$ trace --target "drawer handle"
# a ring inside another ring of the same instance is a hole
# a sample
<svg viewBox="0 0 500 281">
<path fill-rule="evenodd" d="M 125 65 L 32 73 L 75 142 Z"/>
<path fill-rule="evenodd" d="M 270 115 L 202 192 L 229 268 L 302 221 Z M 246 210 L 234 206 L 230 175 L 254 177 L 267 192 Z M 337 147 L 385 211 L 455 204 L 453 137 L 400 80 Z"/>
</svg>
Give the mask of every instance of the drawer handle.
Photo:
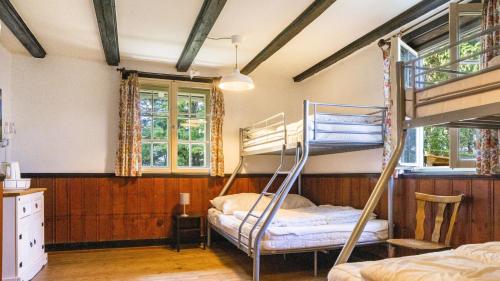
<svg viewBox="0 0 500 281">
<path fill-rule="evenodd" d="M 22 240 L 22 234 L 20 234 L 19 237 L 20 240 Z"/>
<path fill-rule="evenodd" d="M 24 206 L 23 208 L 23 213 L 27 212 L 26 211 L 26 208 Z"/>
<path fill-rule="evenodd" d="M 34 239 L 34 243 L 36 246 L 36 239 Z"/>
<path fill-rule="evenodd" d="M 30 247 L 33 247 L 33 243 L 31 241 L 30 243 Z"/>
<path fill-rule="evenodd" d="M 20 269 L 21 267 L 22 269 L 23 264 L 21 261 L 19 264 Z"/>
<path fill-rule="evenodd" d="M 43 223 L 42 221 L 41 226 L 44 227 L 44 222 Z"/>
<path fill-rule="evenodd" d="M 38 208 L 38 204 L 36 202 L 35 204 L 35 208 Z"/>
</svg>

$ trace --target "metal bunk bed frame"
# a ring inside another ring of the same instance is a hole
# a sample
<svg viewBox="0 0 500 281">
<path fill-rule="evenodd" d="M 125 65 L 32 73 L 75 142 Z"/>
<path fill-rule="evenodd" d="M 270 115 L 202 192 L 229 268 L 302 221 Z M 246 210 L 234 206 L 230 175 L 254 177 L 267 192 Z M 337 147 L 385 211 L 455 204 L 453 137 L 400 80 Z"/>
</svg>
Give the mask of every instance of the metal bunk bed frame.
<svg viewBox="0 0 500 281">
<path fill-rule="evenodd" d="M 297 142 L 292 152 L 287 146 L 287 131 L 283 113 L 278 114 L 259 122 L 248 128 L 240 129 L 240 159 L 234 171 L 218 196 L 225 195 L 233 183 L 243 164 L 244 156 L 262 154 L 280 154 L 280 164 L 254 204 L 240 225 L 237 238 L 233 237 L 215 225 L 207 222 L 207 231 L 208 245 L 211 245 L 211 230 L 213 229 L 243 251 L 253 258 L 253 280 L 258 281 L 260 277 L 260 256 L 264 255 L 314 252 L 314 275 L 317 276 L 317 257 L 318 251 L 341 249 L 341 245 L 280 250 L 263 250 L 260 245 L 264 235 L 294 184 L 298 181 L 298 193 L 301 194 L 301 184 L 300 175 L 309 156 L 314 155 L 337 153 L 351 151 L 379 148 L 383 146 L 383 139 L 379 142 L 352 142 L 316 140 L 316 134 L 321 133 L 344 133 L 346 132 L 331 130 L 318 130 L 318 124 L 330 122 L 317 120 L 318 114 L 371 117 L 375 118 L 381 128 L 381 137 L 385 129 L 385 119 L 387 108 L 376 106 L 361 106 L 310 102 L 306 99 L 303 103 L 302 136 L 302 140 Z M 265 129 L 271 126 L 276 130 L 256 137 L 259 138 L 280 135 L 266 142 L 275 144 L 280 143 L 282 148 L 277 152 L 275 147 L 268 149 L 258 150 L 254 152 L 245 152 L 244 148 L 252 145 L 245 144 L 245 138 L 248 131 L 255 132 L 262 123 Z M 318 112 L 318 107 L 352 108 L 372 111 L 367 114 L 339 114 Z M 261 214 L 257 215 L 253 213 L 259 202 L 265 196 L 274 196 Z M 282 171 L 284 156 L 291 153 L 295 154 L 295 161 L 292 168 L 288 171 Z M 287 175 L 275 193 L 268 192 L 269 188 L 280 174 Z M 248 222 L 249 216 L 258 219 L 255 223 L 250 224 L 251 228 L 247 237 L 242 230 Z M 313 136 L 310 138 L 310 121 L 309 111 L 311 106 L 313 110 Z M 381 243 L 382 241 L 359 243 L 358 245 Z M 271 122 L 278 117 L 278 122 Z M 357 125 L 353 123 L 349 125 Z"/>
<path fill-rule="evenodd" d="M 423 117 L 416 116 L 416 111 L 418 107 L 450 100 L 479 94 L 500 89 L 500 78 L 495 82 L 479 87 L 470 87 L 458 91 L 450 92 L 419 102 L 416 95 L 420 92 L 431 88 L 440 86 L 471 77 L 498 70 L 500 66 L 486 67 L 477 72 L 463 75 L 459 77 L 453 75 L 449 80 L 429 86 L 417 87 L 417 77 L 433 72 L 438 72 L 455 75 L 442 65 L 431 68 L 422 68 L 419 64 L 423 58 L 448 50 L 452 51 L 459 48 L 460 44 L 479 38 L 485 35 L 500 32 L 500 26 L 496 26 L 470 36 L 413 60 L 396 63 L 396 79 L 397 141 L 396 147 L 386 167 L 383 171 L 363 210 L 362 214 L 351 235 L 337 259 L 335 265 L 347 262 L 361 234 L 365 227 L 369 217 L 377 205 L 386 186 L 393 181 L 392 177 L 398 164 L 406 139 L 407 129 L 412 128 L 431 125 L 438 126 L 444 126 L 452 128 L 467 128 L 500 129 L 500 102 L 491 103 L 469 108 L 455 110 Z M 489 52 L 499 54 L 500 45 L 493 45 L 473 54 L 451 60 L 445 66 L 458 66 L 461 62 L 476 56 L 480 57 Z M 415 117 L 406 121 L 406 79 L 410 79 L 413 92 L 411 103 Z M 390 199 L 389 204 L 390 215 L 392 215 L 393 205 Z M 392 198 L 392 189 L 390 184 L 389 194 Z M 404 76 L 409 74 L 410 78 Z"/>
</svg>

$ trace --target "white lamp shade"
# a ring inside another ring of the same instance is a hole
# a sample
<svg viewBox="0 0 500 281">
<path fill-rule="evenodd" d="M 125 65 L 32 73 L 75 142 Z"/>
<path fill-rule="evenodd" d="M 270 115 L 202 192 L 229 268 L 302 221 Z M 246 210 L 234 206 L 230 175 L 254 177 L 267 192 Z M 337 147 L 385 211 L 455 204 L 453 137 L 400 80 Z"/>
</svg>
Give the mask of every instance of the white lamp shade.
<svg viewBox="0 0 500 281">
<path fill-rule="evenodd" d="M 233 73 L 229 75 L 223 76 L 219 84 L 219 88 L 223 90 L 234 91 L 239 91 L 250 90 L 254 88 L 255 86 L 253 81 L 249 76 L 241 74 L 239 70 L 240 69 L 234 69 Z"/>
<path fill-rule="evenodd" d="M 180 204 L 183 205 L 189 205 L 190 203 L 190 193 L 180 193 Z"/>
</svg>

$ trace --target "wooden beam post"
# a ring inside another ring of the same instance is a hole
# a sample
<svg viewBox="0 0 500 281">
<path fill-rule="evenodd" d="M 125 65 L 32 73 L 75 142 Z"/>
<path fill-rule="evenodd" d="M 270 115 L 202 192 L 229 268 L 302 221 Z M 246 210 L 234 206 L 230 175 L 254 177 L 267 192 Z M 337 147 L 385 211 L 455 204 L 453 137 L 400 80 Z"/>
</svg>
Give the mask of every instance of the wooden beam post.
<svg viewBox="0 0 500 281">
<path fill-rule="evenodd" d="M 350 55 L 360 49 L 368 45 L 391 32 L 405 25 L 435 9 L 449 2 L 451 0 L 423 0 L 402 13 L 358 39 L 326 58 L 311 67 L 293 78 L 295 82 L 300 82 L 310 77 L 324 69 L 334 64 L 340 60 Z"/>
<path fill-rule="evenodd" d="M 184 72 L 188 70 L 207 37 L 211 29 L 215 23 L 227 0 L 205 0 L 198 15 L 190 33 L 181 55 L 176 65 L 177 71 Z"/>
<path fill-rule="evenodd" d="M 93 0 L 98 25 L 102 44 L 106 60 L 108 65 L 117 66 L 120 62 L 119 46 L 118 41 L 117 26 L 115 4 L 115 0 Z"/>
<path fill-rule="evenodd" d="M 27 26 L 9 0 L 0 0 L 0 18 L 2 21 L 10 30 L 21 43 L 33 57 L 38 58 L 43 58 L 46 56 L 46 52 L 33 34 Z"/>
<path fill-rule="evenodd" d="M 281 32 L 242 69 L 241 73 L 247 75 L 253 71 L 262 63 L 270 57 L 280 49 L 312 22 L 318 17 L 337 0 L 315 0 L 312 4 L 307 7 L 300 15 Z"/>
</svg>

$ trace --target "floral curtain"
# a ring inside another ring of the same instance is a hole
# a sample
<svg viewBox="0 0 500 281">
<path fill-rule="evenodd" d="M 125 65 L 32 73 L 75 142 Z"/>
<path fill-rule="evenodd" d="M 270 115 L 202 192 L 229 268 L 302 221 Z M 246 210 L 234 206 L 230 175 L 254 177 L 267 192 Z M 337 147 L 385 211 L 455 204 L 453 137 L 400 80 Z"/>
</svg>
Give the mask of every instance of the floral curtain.
<svg viewBox="0 0 500 281">
<path fill-rule="evenodd" d="M 499 150 L 499 130 L 482 129 L 479 133 L 479 137 L 477 143 L 477 154 L 476 169 L 478 174 L 485 174 L 500 173 L 499 158 L 498 160 Z M 500 0 L 487 0 L 484 2 L 483 17 L 483 30 L 488 29 L 500 24 Z M 500 44 L 500 32 L 489 33 L 484 39 L 483 44 L 484 47 L 491 47 Z M 482 63 L 485 68 L 488 62 L 496 55 L 500 55 L 498 52 L 492 51 L 484 54 Z"/>
<path fill-rule="evenodd" d="M 213 84 L 210 100 L 210 119 L 210 142 L 211 140 L 210 148 L 211 152 L 210 159 L 211 160 L 210 173 L 211 176 L 224 176 L 224 165 L 223 142 L 223 121 L 225 113 L 224 104 L 224 99 L 223 94 L 218 87 L 219 80 L 215 80 Z"/>
<path fill-rule="evenodd" d="M 142 172 L 142 160 L 141 137 L 140 109 L 139 106 L 140 100 L 138 76 L 137 73 L 132 73 L 126 79 L 122 79 L 120 89 L 119 122 L 119 142 L 116 155 L 115 172 L 116 176 L 141 176 Z"/>
<path fill-rule="evenodd" d="M 390 72 L 390 67 L 391 63 L 390 58 L 390 50 L 391 48 L 389 43 L 383 42 L 382 41 L 378 43 L 382 51 L 383 61 L 383 83 L 384 105 L 388 108 L 386 115 L 385 123 L 384 142 L 382 169 L 385 168 L 391 156 L 392 152 L 392 102 L 391 95 Z"/>
</svg>

